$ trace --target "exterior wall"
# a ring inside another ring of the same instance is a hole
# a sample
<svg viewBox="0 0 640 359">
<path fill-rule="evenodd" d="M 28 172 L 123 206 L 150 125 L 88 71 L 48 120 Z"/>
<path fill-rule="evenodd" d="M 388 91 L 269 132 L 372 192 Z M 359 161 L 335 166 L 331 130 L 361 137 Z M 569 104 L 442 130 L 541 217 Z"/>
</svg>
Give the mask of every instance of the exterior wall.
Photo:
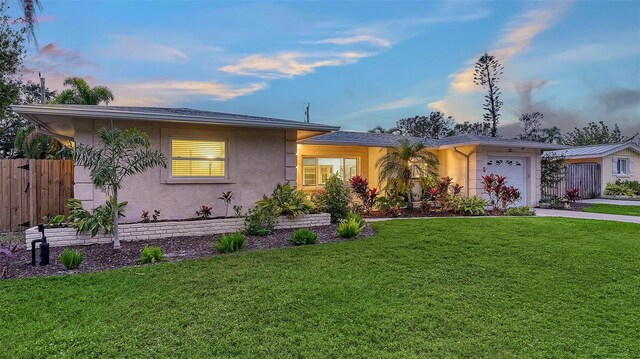
<svg viewBox="0 0 640 359">
<path fill-rule="evenodd" d="M 139 221 L 142 210 L 161 210 L 161 219 L 176 219 L 193 218 L 198 207 L 205 205 L 213 207 L 213 216 L 224 216 L 224 204 L 218 198 L 222 192 L 230 190 L 234 192 L 234 199 L 231 205 L 242 205 L 245 210 L 254 206 L 255 202 L 265 194 L 271 193 L 276 184 L 288 179 L 295 180 L 295 168 L 291 162 L 295 152 L 294 131 L 242 128 L 218 126 L 178 124 L 143 121 L 125 121 L 119 120 L 112 123 L 121 128 L 130 128 L 135 127 L 150 135 L 153 149 L 160 150 L 162 145 L 161 129 L 174 129 L 188 131 L 217 131 L 232 132 L 234 136 L 234 152 L 226 155 L 233 161 L 235 176 L 225 183 L 174 184 L 162 183 L 161 176 L 162 168 L 154 168 L 141 174 L 126 178 L 119 194 L 119 201 L 129 201 L 122 222 Z M 106 203 L 106 195 L 92 186 L 87 169 L 76 166 L 74 192 L 87 209 Z M 79 119 L 74 122 L 76 143 L 91 145 L 98 143 L 97 132 L 99 128 L 112 126 L 111 121 L 105 120 Z"/>
<path fill-rule="evenodd" d="M 121 224 L 119 228 L 120 239 L 124 241 L 147 240 L 187 236 L 202 236 L 240 231 L 244 229 L 244 218 L 227 218 L 219 219 L 192 221 Z M 112 243 L 112 236 L 102 234 L 91 238 L 90 234 L 82 234 L 77 237 L 75 228 L 53 228 L 45 230 L 47 241 L 53 247 L 77 245 L 88 245 L 100 243 Z M 323 226 L 330 224 L 330 215 L 326 213 L 314 214 L 297 217 L 281 217 L 276 229 Z M 32 240 L 39 239 L 41 235 L 36 226 L 26 230 L 26 246 L 30 249 Z"/>
<path fill-rule="evenodd" d="M 640 173 L 636 167 L 640 162 L 640 155 L 634 151 L 626 149 L 604 157 L 601 159 L 602 163 L 601 169 L 602 173 L 602 193 L 604 196 L 604 190 L 607 183 L 614 183 L 617 179 L 623 180 L 640 181 Z M 618 175 L 613 173 L 613 162 L 614 158 L 629 158 L 630 170 L 628 175 Z"/>
<path fill-rule="evenodd" d="M 471 169 L 471 178 L 470 195 L 475 195 L 487 198 L 483 191 L 482 180 L 482 176 L 487 175 L 485 166 L 489 156 L 505 156 L 522 157 L 526 159 L 527 195 L 527 205 L 532 206 L 537 206 L 540 199 L 541 183 L 541 151 L 538 149 L 507 148 L 503 147 L 483 146 L 478 146 L 476 150 L 474 165 Z"/>
</svg>

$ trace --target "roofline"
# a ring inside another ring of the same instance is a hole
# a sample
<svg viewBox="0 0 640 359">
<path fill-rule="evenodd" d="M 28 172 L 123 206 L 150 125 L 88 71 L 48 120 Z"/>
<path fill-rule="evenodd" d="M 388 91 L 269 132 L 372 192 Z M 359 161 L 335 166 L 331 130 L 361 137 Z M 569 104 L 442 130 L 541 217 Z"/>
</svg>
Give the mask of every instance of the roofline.
<svg viewBox="0 0 640 359">
<path fill-rule="evenodd" d="M 180 122 L 204 124 L 232 125 L 241 126 L 263 128 L 292 129 L 330 132 L 334 131 L 338 131 L 341 127 L 310 123 L 291 121 L 291 124 L 279 123 L 267 123 L 266 121 L 254 120 L 241 120 L 222 117 L 208 117 L 192 115 L 167 114 L 136 111 L 128 111 L 112 110 L 107 108 L 103 109 L 87 109 L 55 107 L 43 105 L 11 105 L 12 110 L 26 118 L 33 120 L 34 115 L 43 115 L 114 119 L 123 120 L 160 121 Z"/>
<path fill-rule="evenodd" d="M 442 149 L 465 146 L 487 146 L 510 147 L 516 147 L 533 148 L 553 150 L 559 150 L 571 148 L 568 146 L 548 143 L 526 142 L 519 143 L 515 142 L 499 142 L 487 141 L 475 140 L 477 141 L 472 141 L 455 143 L 437 146 L 438 149 Z"/>
<path fill-rule="evenodd" d="M 565 158 L 574 159 L 583 159 L 604 157 L 608 156 L 623 149 L 630 148 L 639 153 L 640 153 L 640 147 L 631 142 L 625 142 L 620 144 L 612 149 L 605 152 L 593 154 L 571 155 L 564 155 Z M 600 146 L 598 145 L 592 145 L 590 146 L 586 146 L 570 147 L 567 149 L 578 148 L 582 148 Z M 606 145 L 605 143 L 601 145 Z"/>
<path fill-rule="evenodd" d="M 343 146 L 366 147 L 377 147 L 390 148 L 396 146 L 390 145 L 384 145 L 379 143 L 367 142 L 360 142 L 354 143 L 346 141 L 330 141 L 314 140 L 312 136 L 311 138 L 305 139 L 298 141 L 299 144 L 306 145 L 320 145 Z M 437 147 L 432 146 L 425 144 L 427 148 L 433 149 L 437 149 Z"/>
</svg>

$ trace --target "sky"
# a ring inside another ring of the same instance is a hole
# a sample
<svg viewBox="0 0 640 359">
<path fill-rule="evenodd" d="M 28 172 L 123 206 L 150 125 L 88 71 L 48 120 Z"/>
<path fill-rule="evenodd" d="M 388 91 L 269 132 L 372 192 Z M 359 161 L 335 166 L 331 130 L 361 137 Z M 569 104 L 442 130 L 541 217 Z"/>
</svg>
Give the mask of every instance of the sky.
<svg viewBox="0 0 640 359">
<path fill-rule="evenodd" d="M 485 51 L 497 57 L 505 68 L 500 83 L 504 105 L 501 112 L 502 134 L 508 136 L 520 131 L 515 122 L 520 113 L 539 111 L 545 115 L 543 126 L 558 126 L 566 131 L 594 120 L 619 125 L 626 135 L 640 131 L 640 1 L 532 1 L 473 2 L 453 1 L 248 2 L 184 1 L 44 1 L 36 34 L 39 47 L 31 46 L 25 64 L 24 77 L 33 78 L 41 71 L 51 89 L 61 89 L 64 77 L 81 76 L 94 85 L 106 85 L 114 91 L 116 105 L 181 107 L 291 119 L 303 121 L 305 104 L 310 103 L 310 121 L 340 126 L 347 130 L 366 130 L 379 125 L 390 128 L 400 118 L 442 111 L 460 121 L 481 121 L 484 90 L 473 83 L 473 64 Z"/>
</svg>

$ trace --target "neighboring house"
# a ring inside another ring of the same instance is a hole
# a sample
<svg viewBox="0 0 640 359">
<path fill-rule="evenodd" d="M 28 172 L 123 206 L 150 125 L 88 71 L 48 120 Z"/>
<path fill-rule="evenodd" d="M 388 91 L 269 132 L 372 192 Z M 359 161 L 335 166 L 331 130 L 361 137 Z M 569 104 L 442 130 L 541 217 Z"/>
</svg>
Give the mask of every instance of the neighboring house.
<svg viewBox="0 0 640 359">
<path fill-rule="evenodd" d="M 149 134 L 153 147 L 164 152 L 168 159 L 167 168 L 157 168 L 126 179 L 119 198 L 128 201 L 126 221 L 137 220 L 142 210 L 160 209 L 162 218 L 192 218 L 200 205 L 214 206 L 214 215 L 224 214 L 224 206 L 218 198 L 223 191 L 233 190 L 235 197 L 233 203 L 248 209 L 264 194 L 270 193 L 278 182 L 290 181 L 305 190 L 319 189 L 330 174 L 337 172 L 346 178 L 358 174 L 368 178 L 372 187 L 382 188 L 374 162 L 390 147 L 396 146 L 403 136 L 341 131 L 338 127 L 297 121 L 178 108 L 64 105 L 13 105 L 15 111 L 37 126 L 38 130 L 72 145 L 97 143 L 97 130 L 103 127 L 137 128 Z M 469 195 L 482 195 L 481 175 L 492 173 L 507 176 L 509 184 L 518 187 L 524 196 L 520 204 L 537 205 L 540 189 L 540 162 L 542 150 L 563 148 L 557 145 L 477 136 L 456 136 L 442 139 L 408 138 L 412 141 L 422 141 L 439 157 L 439 175 L 451 177 L 465 187 L 464 192 Z M 92 186 L 87 169 L 75 167 L 74 197 L 79 198 L 88 209 L 104 203 L 107 196 Z"/>
<path fill-rule="evenodd" d="M 587 166 L 591 164 L 596 164 L 597 172 L 595 178 L 600 179 L 598 187 L 601 196 L 604 194 L 604 190 L 607 183 L 614 183 L 617 179 L 626 180 L 640 180 L 640 175 L 635 168 L 636 164 L 640 162 L 640 147 L 631 142 L 621 143 L 574 147 L 567 149 L 552 151 L 546 151 L 543 155 L 564 156 L 567 163 L 571 166 L 578 167 L 582 165 Z M 592 179 L 585 178 L 581 181 L 592 181 Z"/>
</svg>

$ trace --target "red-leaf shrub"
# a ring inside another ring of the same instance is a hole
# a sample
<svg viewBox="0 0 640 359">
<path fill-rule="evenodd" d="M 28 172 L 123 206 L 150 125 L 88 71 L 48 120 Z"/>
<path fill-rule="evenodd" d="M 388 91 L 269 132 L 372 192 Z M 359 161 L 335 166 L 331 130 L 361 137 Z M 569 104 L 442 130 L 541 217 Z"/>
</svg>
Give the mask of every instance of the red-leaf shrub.
<svg viewBox="0 0 640 359">
<path fill-rule="evenodd" d="M 573 203 L 577 201 L 579 198 L 580 193 L 580 189 L 578 188 L 572 188 L 566 191 L 566 198 L 569 203 Z"/>
<path fill-rule="evenodd" d="M 364 212 L 368 214 L 371 210 L 375 204 L 377 197 L 380 192 L 378 192 L 377 188 L 369 188 L 367 179 L 360 176 L 355 176 L 349 179 L 350 185 L 354 192 L 362 202 Z"/>
<path fill-rule="evenodd" d="M 506 177 L 493 174 L 482 176 L 484 192 L 489 195 L 490 200 L 496 207 L 501 204 L 501 209 L 505 211 L 509 204 L 512 204 L 521 199 L 521 192 L 515 187 L 506 185 Z"/>
</svg>

